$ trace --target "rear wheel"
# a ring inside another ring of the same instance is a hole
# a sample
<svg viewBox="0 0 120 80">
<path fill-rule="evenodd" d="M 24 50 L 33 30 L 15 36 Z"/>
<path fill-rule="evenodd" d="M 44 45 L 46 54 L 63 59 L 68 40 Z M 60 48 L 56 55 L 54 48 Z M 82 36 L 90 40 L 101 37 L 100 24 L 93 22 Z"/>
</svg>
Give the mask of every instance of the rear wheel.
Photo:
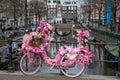
<svg viewBox="0 0 120 80">
<path fill-rule="evenodd" d="M 28 56 L 25 54 L 23 55 L 20 61 L 20 69 L 24 74 L 29 75 L 36 74 L 34 73 L 38 72 L 41 67 L 42 61 L 41 62 L 41 57 L 40 56 L 35 54 L 36 53 L 30 53 L 29 55 L 29 59 Z"/>
<path fill-rule="evenodd" d="M 81 65 L 76 61 L 74 64 L 74 65 L 64 69 L 65 68 L 61 69 L 61 70 L 64 75 L 68 77 L 76 77 L 82 74 L 85 69 L 85 65 Z M 70 60 L 68 58 L 64 57 L 61 59 L 61 65 L 63 65 L 68 64 Z M 67 67 L 69 65 L 64 66 Z M 66 64 L 66 62 L 67 62 L 67 63 Z"/>
</svg>

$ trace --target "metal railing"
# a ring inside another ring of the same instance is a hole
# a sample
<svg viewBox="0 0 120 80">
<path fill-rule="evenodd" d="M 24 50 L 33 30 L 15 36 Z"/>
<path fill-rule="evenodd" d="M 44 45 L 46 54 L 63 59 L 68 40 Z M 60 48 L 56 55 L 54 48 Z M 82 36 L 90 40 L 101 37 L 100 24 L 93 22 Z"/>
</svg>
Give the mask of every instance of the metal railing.
<svg viewBox="0 0 120 80">
<path fill-rule="evenodd" d="M 106 35 L 100 34 L 101 33 L 91 31 L 91 36 L 93 36 L 100 40 L 101 40 L 108 43 L 119 43 L 120 41 L 120 40 Z"/>
<path fill-rule="evenodd" d="M 120 78 L 120 43 L 105 43 L 101 42 L 103 43 L 97 42 L 90 42 L 89 44 L 89 48 L 93 53 L 96 57 L 94 59 L 95 62 L 99 62 L 99 63 L 103 62 L 104 64 L 109 63 L 107 64 L 112 63 L 118 64 L 117 68 L 116 66 L 117 72 L 116 71 L 115 75 L 118 75 L 116 76 Z M 115 53 L 112 54 L 110 51 L 110 49 L 107 49 L 106 45 L 107 46 L 112 46 L 114 49 L 114 46 L 117 46 L 118 50 L 117 48 L 117 51 L 116 51 L 118 56 L 114 56 L 114 54 L 117 54 Z M 107 69 L 103 69 L 105 70 Z M 107 71 L 103 71 L 105 72 Z"/>
<path fill-rule="evenodd" d="M 116 62 L 118 63 L 118 72 L 116 73 L 119 78 L 120 76 L 120 43 L 101 43 L 93 42 L 89 42 L 89 46 L 90 52 L 91 50 L 96 57 L 93 58 L 95 62 L 97 62 L 102 63 L 100 62 L 107 63 L 105 62 L 110 63 L 115 63 L 113 62 L 117 63 Z M 106 44 L 107 45 L 114 45 L 118 46 L 119 50 L 118 51 L 119 55 L 118 53 L 119 57 L 118 55 L 118 60 L 117 61 L 111 60 L 109 60 L 105 59 L 107 60 L 104 59 L 105 55 L 103 52 L 104 52 Z M 52 41 L 51 48 L 51 52 L 47 53 L 52 57 L 55 57 L 53 56 L 59 53 L 57 53 L 58 51 L 60 46 L 65 45 L 71 45 L 75 47 L 77 47 L 78 43 L 79 42 L 74 42 L 60 41 Z M 8 65 L 8 71 L 10 72 L 14 72 L 14 69 L 12 61 L 12 57 L 13 57 L 12 53 L 11 49 L 12 51 L 11 47 L 12 49 L 12 42 L 22 42 L 19 40 L 15 40 L 9 39 L 5 41 L 0 40 L 0 42 L 8 42 L 9 46 L 9 49 L 8 62 L 9 60 Z"/>
<path fill-rule="evenodd" d="M 8 59 L 8 72 L 14 72 L 13 62 L 12 58 L 13 60 L 12 49 L 12 43 L 15 42 L 23 42 L 20 40 L 14 40 L 11 38 L 6 39 L 8 40 L 0 40 L 0 42 L 7 42 L 6 45 L 3 46 L 7 46 L 9 50 L 9 54 L 7 55 Z M 2 57 L 2 56 L 1 55 L 1 57 Z"/>
<path fill-rule="evenodd" d="M 117 68 L 116 66 L 117 72 L 114 74 L 118 76 L 116 77 L 120 77 L 120 43 L 106 43 L 100 42 L 102 43 L 98 42 L 89 42 L 89 47 L 90 51 L 92 51 L 95 56 L 93 59 L 93 65 L 95 61 L 96 62 L 100 64 L 100 66 L 103 62 L 104 65 L 111 63 L 118 64 Z M 110 56 L 111 55 L 113 54 L 109 53 L 109 55 L 104 53 L 106 52 L 105 51 L 108 49 L 104 46 L 117 46 L 118 47 L 118 51 L 116 52 L 118 52 L 118 56 L 115 56 L 118 58 L 115 60 L 111 59 Z M 56 55 L 59 48 L 63 42 L 59 41 L 61 42 L 55 41 L 51 43 L 53 44 L 50 46 L 54 46 L 50 49 L 54 48 L 54 50 L 50 50 L 52 51 L 49 53 L 54 53 L 50 56 Z M 77 47 L 78 43 L 79 42 L 64 42 L 64 44 L 71 45 L 75 47 Z M 104 72 L 106 72 L 106 69 L 104 69 Z"/>
</svg>

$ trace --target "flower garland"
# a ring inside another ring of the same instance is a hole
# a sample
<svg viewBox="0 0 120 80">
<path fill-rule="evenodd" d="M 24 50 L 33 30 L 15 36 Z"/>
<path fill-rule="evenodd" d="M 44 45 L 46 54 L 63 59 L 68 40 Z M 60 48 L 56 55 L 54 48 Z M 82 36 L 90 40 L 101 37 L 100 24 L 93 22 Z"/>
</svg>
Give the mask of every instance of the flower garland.
<svg viewBox="0 0 120 80">
<path fill-rule="evenodd" d="M 41 33 L 36 34 L 35 32 L 35 34 L 31 34 L 31 37 L 29 41 L 29 45 L 35 47 L 39 47 L 44 41 L 44 35 Z"/>
<path fill-rule="evenodd" d="M 84 30 L 86 31 L 80 31 L 78 34 L 79 41 L 82 46 L 86 47 L 88 42 L 88 39 L 90 36 L 89 30 Z"/>
<path fill-rule="evenodd" d="M 87 44 L 88 42 L 89 41 L 84 39 L 91 37 L 90 36 L 89 31 L 88 30 L 84 31 L 78 33 L 78 37 L 80 42 L 80 44 L 83 44 L 79 46 L 81 47 L 74 48 L 71 46 L 64 46 L 60 47 L 59 52 L 59 54 L 64 55 L 65 53 L 70 60 L 74 60 L 75 58 L 75 61 L 77 56 L 77 60 L 79 64 L 84 65 L 90 65 L 88 64 L 92 63 L 92 57 L 95 56 L 91 53 L 93 52 L 90 52 Z"/>
<path fill-rule="evenodd" d="M 46 20 L 41 20 L 40 23 L 35 32 L 31 32 L 27 34 L 26 33 L 23 37 L 23 46 L 26 47 L 30 47 L 30 46 L 34 48 L 34 47 L 41 48 L 41 45 L 44 47 L 46 45 L 42 45 L 42 44 L 46 44 L 46 40 L 49 40 L 47 39 L 50 35 L 51 30 L 52 32 L 52 26 L 46 22 L 44 21 Z M 33 50 L 33 49 L 32 48 L 32 50 Z"/>
</svg>

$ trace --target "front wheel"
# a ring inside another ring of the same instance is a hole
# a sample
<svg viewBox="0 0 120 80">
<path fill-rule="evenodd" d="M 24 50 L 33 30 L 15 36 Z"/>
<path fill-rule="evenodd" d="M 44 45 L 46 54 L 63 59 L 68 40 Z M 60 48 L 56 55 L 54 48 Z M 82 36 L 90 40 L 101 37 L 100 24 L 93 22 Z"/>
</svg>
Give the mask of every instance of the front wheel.
<svg viewBox="0 0 120 80">
<path fill-rule="evenodd" d="M 70 77 L 76 77 L 82 74 L 85 69 L 86 66 L 85 65 L 81 65 L 76 61 L 73 65 L 69 67 L 69 65 L 68 64 L 70 60 L 68 58 L 64 57 L 61 59 L 61 65 L 67 65 L 63 67 L 67 67 L 69 68 L 62 68 L 61 71 L 65 76 Z"/>
<path fill-rule="evenodd" d="M 22 72 L 26 75 L 30 75 L 34 74 L 39 71 L 40 67 L 41 69 L 42 60 L 41 62 L 41 57 L 40 56 L 35 54 L 36 53 L 30 53 L 28 58 L 28 55 L 24 54 L 21 59 L 20 62 L 20 68 L 21 72 Z"/>
</svg>

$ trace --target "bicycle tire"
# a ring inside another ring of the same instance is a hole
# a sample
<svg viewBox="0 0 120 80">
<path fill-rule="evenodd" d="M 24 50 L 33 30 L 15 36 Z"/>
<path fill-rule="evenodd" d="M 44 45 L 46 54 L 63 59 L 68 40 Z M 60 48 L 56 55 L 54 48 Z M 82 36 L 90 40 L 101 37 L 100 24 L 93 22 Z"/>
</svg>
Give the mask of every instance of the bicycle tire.
<svg viewBox="0 0 120 80">
<path fill-rule="evenodd" d="M 62 68 L 61 71 L 65 76 L 67 76 L 67 77 L 76 77 L 82 74 L 84 71 L 86 67 L 85 65 L 80 65 L 79 63 L 77 63 L 77 61 L 75 62 L 75 66 L 69 67 L 67 69 Z M 63 63 L 69 59 L 65 57 L 64 55 L 63 58 L 61 59 L 60 64 L 63 65 Z M 79 68 L 76 66 L 76 64 L 79 66 Z M 71 69 L 71 68 L 76 68 L 76 69 Z M 68 66 L 68 65 L 65 65 Z M 74 72 L 74 75 L 73 72 Z M 78 69 L 76 70 L 76 69 Z M 71 72 L 69 73 L 69 72 Z M 77 68 L 76 67 L 77 67 Z M 70 69 L 71 69 L 71 70 Z M 69 70 L 69 71 L 68 71 Z M 75 73 L 76 72 L 76 73 Z"/>
<path fill-rule="evenodd" d="M 26 75 L 32 75 L 38 72 L 40 69 L 42 64 L 42 60 L 40 56 L 38 56 L 38 60 L 36 59 L 37 62 L 38 64 L 36 65 L 36 64 L 33 64 L 28 66 L 28 64 L 25 63 L 28 63 L 28 61 L 27 61 L 27 55 L 25 54 L 22 57 L 20 61 L 20 69 L 22 73 Z M 33 67 L 35 67 L 35 69 L 31 71 L 29 70 L 27 70 L 31 68 L 33 69 Z M 26 67 L 27 64 L 27 68 L 24 69 L 24 67 Z M 32 54 L 34 54 L 33 52 Z M 30 54 L 31 55 L 31 53 Z M 25 60 L 25 62 L 24 61 Z M 38 62 L 38 61 L 40 61 Z M 32 66 L 34 66 L 32 67 Z M 36 66 L 36 67 L 35 66 Z"/>
</svg>

